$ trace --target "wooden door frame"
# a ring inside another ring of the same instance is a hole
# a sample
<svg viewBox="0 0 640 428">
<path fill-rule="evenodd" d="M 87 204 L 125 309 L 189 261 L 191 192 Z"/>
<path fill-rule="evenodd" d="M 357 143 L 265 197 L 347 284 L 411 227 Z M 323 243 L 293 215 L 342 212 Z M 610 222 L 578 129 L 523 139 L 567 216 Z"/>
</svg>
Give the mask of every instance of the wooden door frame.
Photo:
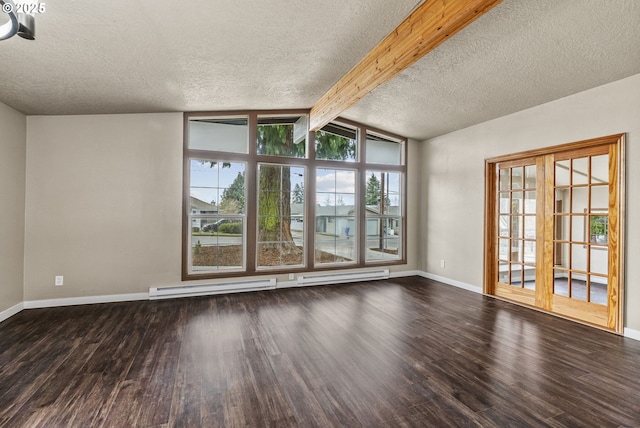
<svg viewBox="0 0 640 428">
<path fill-rule="evenodd" d="M 497 190 L 498 176 L 496 167 L 498 163 L 534 157 L 539 157 L 571 151 L 586 149 L 604 145 L 615 145 L 616 151 L 610 151 L 610 163 L 613 162 L 615 171 L 610 171 L 610 185 L 614 185 L 614 191 L 617 197 L 618 209 L 613 222 L 613 226 L 617 236 L 617 243 L 611 243 L 609 265 L 615 268 L 609 272 L 609 278 L 613 281 L 612 290 L 609 297 L 617 300 L 618 309 L 617 314 L 608 314 L 608 324 L 610 328 L 606 328 L 551 312 L 551 302 L 536 296 L 536 306 L 527 305 L 516 301 L 508 300 L 513 303 L 519 304 L 557 316 L 570 319 L 622 335 L 624 326 L 625 253 L 626 211 L 625 134 L 616 134 L 607 136 L 489 158 L 485 160 L 484 255 L 483 294 L 502 299 L 495 295 L 495 285 L 497 281 L 497 249 L 498 245 L 497 234 L 497 218 L 495 214 L 497 205 Z M 537 257 L 545 266 L 550 261 L 553 266 L 553 242 L 545 239 L 544 246 L 537 245 Z M 554 183 L 553 174 L 547 174 L 543 177 L 545 184 L 545 194 L 540 202 L 545 209 L 539 212 L 546 213 L 550 207 L 553 213 L 553 196 L 549 197 L 548 182 Z M 545 231 L 553 220 L 544 215 L 537 220 L 537 226 L 545 225 Z M 541 276 L 553 275 L 553 269 L 547 273 L 545 267 L 536 268 Z M 552 233 L 553 225 L 550 230 L 546 233 Z"/>
</svg>

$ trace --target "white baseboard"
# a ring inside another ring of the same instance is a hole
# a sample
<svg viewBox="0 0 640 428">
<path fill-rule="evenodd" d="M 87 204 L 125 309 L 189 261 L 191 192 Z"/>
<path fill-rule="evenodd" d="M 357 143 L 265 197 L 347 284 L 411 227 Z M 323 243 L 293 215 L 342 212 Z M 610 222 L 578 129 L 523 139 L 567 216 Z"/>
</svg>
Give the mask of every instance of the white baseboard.
<svg viewBox="0 0 640 428">
<path fill-rule="evenodd" d="M 1 312 L 0 313 L 0 322 L 4 321 L 5 320 L 18 313 L 24 309 L 24 302 L 21 302 Z"/>
<path fill-rule="evenodd" d="M 53 299 L 29 301 L 24 301 L 24 309 L 56 307 L 88 304 L 109 303 L 131 301 L 149 300 L 149 293 L 132 293 L 130 294 L 106 295 Z"/>
<path fill-rule="evenodd" d="M 289 281 L 277 281 L 276 288 L 277 289 L 285 288 L 289 288 L 298 287 L 297 281 L 293 280 Z"/>
<path fill-rule="evenodd" d="M 390 278 L 397 278 L 413 276 L 421 276 L 422 272 L 417 270 L 410 270 L 408 271 L 404 271 L 390 272 Z"/>
<path fill-rule="evenodd" d="M 132 293 L 130 294 L 105 295 L 55 299 L 49 299 L 21 302 L 1 312 L 0 313 L 0 323 L 25 309 L 45 308 L 77 305 L 134 301 L 149 300 L 149 293 Z M 394 278 L 413 276 L 419 276 L 430 279 L 473 292 L 478 293 L 482 293 L 482 288 L 478 286 L 473 285 L 445 277 L 422 271 L 416 270 L 411 271 L 391 272 L 389 277 Z M 640 331 L 628 328 L 624 328 L 624 337 L 640 341 Z M 277 289 L 299 287 L 296 281 L 283 281 L 277 283 Z"/>
<path fill-rule="evenodd" d="M 389 272 L 389 278 L 397 278 L 413 276 L 420 276 L 421 271 L 415 270 L 411 270 L 409 271 L 405 271 Z M 278 289 L 283 288 L 287 288 L 308 286 L 312 286 L 317 284 L 309 284 L 303 285 L 299 284 L 295 281 L 278 281 L 276 288 Z M 337 285 L 342 282 L 336 282 Z"/>
<path fill-rule="evenodd" d="M 628 328 L 624 328 L 624 337 L 625 337 L 640 341 L 640 331 Z"/>
<path fill-rule="evenodd" d="M 481 287 L 476 286 L 437 275 L 426 272 L 420 272 L 419 275 L 425 278 L 434 280 L 450 285 L 465 289 L 466 290 L 478 293 L 482 293 Z M 640 341 L 640 331 L 628 328 L 624 328 L 624 337 Z"/>
<path fill-rule="evenodd" d="M 470 291 L 482 294 L 482 287 L 469 284 L 463 282 L 433 274 L 428 272 L 420 272 L 419 275 L 425 278 L 430 279 L 437 281 L 460 288 Z"/>
</svg>

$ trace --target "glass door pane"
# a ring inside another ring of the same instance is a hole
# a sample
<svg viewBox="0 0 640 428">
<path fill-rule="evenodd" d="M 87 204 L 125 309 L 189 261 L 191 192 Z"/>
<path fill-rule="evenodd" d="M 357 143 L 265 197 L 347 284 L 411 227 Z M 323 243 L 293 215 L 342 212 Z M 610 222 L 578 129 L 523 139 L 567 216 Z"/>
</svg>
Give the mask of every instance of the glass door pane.
<svg viewBox="0 0 640 428">
<path fill-rule="evenodd" d="M 536 281 L 536 242 L 537 236 L 536 225 L 537 203 L 537 168 L 535 164 L 499 167 L 497 188 L 498 200 L 497 218 L 498 250 L 498 283 L 522 289 L 534 290 Z"/>
<path fill-rule="evenodd" d="M 555 202 L 554 225 L 554 294 L 576 300 L 595 303 L 601 305 L 606 304 L 608 259 L 608 206 L 609 202 L 608 163 L 608 154 L 593 156 L 583 156 L 555 162 L 555 179 L 554 186 Z"/>
</svg>

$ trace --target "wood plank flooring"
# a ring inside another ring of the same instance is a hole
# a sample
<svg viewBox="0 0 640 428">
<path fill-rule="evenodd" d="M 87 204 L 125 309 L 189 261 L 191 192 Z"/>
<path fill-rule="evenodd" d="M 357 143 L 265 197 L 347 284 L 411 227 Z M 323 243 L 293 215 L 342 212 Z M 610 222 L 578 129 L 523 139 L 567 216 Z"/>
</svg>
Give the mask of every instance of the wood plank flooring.
<svg viewBox="0 0 640 428">
<path fill-rule="evenodd" d="M 421 278 L 415 277 L 392 280 L 198 298 L 26 310 L 0 324 L 0 427 L 130 427 L 263 427 L 302 427 L 491 426 L 607 427 L 640 426 L 640 343 L 511 304 Z"/>
</svg>

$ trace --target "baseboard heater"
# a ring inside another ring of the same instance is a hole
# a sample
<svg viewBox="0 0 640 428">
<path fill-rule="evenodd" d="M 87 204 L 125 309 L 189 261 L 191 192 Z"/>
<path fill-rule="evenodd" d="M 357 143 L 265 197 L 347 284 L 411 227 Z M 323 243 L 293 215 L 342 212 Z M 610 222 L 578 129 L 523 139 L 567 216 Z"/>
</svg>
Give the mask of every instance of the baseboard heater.
<svg viewBox="0 0 640 428">
<path fill-rule="evenodd" d="M 363 271 L 347 273 L 315 274 L 301 275 L 297 277 L 297 286 L 318 285 L 353 282 L 373 280 L 389 279 L 389 269 L 381 269 L 379 270 Z"/>
<path fill-rule="evenodd" d="M 152 300 L 182 297 L 200 296 L 241 292 L 255 291 L 272 289 L 276 289 L 276 278 L 264 279 L 240 281 L 233 281 L 214 284 L 192 285 L 164 287 L 149 288 L 149 299 Z"/>
</svg>

